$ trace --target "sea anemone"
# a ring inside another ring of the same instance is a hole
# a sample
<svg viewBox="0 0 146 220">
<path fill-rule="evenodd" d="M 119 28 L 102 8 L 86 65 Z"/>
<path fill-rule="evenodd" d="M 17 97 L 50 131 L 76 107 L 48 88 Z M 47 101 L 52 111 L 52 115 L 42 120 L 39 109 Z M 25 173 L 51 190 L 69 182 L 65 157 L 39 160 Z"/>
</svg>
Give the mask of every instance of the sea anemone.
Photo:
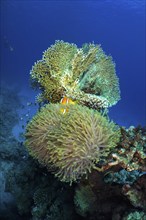
<svg viewBox="0 0 146 220">
<path fill-rule="evenodd" d="M 26 140 L 25 144 L 29 151 L 32 156 L 37 159 L 58 177 L 62 181 L 71 183 L 78 180 L 83 176 L 87 176 L 92 169 L 96 168 L 96 164 L 102 159 L 107 156 L 110 150 L 114 148 L 119 140 L 120 133 L 118 127 L 112 122 L 107 119 L 98 112 L 89 108 L 78 105 L 74 105 L 68 104 L 69 105 L 55 104 L 48 104 L 39 111 L 29 123 L 26 129 L 26 133 L 25 134 Z M 68 108 L 65 114 L 62 113 L 62 108 Z"/>
</svg>

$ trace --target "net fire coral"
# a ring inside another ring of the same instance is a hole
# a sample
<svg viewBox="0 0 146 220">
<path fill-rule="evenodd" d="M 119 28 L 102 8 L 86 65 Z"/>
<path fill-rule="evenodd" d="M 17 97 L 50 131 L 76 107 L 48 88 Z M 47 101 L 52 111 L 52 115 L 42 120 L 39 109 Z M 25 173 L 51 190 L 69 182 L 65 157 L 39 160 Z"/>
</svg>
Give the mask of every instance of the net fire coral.
<svg viewBox="0 0 146 220">
<path fill-rule="evenodd" d="M 69 43 L 62 41 L 56 41 L 55 44 L 48 48 L 43 54 L 42 59 L 36 62 L 32 68 L 30 75 L 33 87 L 38 88 L 42 91 L 38 99 L 40 102 L 49 101 L 52 103 L 58 103 L 64 95 L 78 102 L 78 104 L 85 105 L 91 108 L 98 109 L 102 108 L 106 108 L 116 104 L 120 98 L 120 92 L 118 78 L 115 72 L 115 65 L 111 57 L 106 55 L 103 51 L 100 45 L 91 44 L 85 44 L 80 48 L 77 47 L 77 45 Z"/>
</svg>

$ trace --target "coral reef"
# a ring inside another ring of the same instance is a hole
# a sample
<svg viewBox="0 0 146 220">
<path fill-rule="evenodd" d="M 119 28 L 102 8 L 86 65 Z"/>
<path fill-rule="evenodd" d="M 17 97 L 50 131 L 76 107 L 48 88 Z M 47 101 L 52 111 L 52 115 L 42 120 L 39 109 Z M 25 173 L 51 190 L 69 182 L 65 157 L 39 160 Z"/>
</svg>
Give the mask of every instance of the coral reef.
<svg viewBox="0 0 146 220">
<path fill-rule="evenodd" d="M 86 106 L 97 109 L 102 108 L 106 108 L 110 106 L 115 105 L 120 98 L 120 93 L 118 79 L 115 73 L 115 65 L 113 62 L 111 57 L 106 55 L 101 48 L 100 45 L 90 44 L 84 44 L 82 48 L 79 48 L 74 44 L 67 43 L 63 41 L 56 41 L 55 44 L 48 48 L 43 54 L 42 60 L 40 60 L 34 64 L 30 73 L 33 88 L 40 88 L 42 92 L 38 98 L 39 102 L 48 100 L 53 103 L 59 102 L 64 95 L 78 102 L 78 104 L 86 105 Z"/>
<path fill-rule="evenodd" d="M 122 220 L 145 220 L 146 218 L 146 213 L 145 213 L 142 211 L 133 211 L 135 212 L 128 213 L 128 214 L 124 216 Z"/>
<path fill-rule="evenodd" d="M 74 196 L 76 211 L 82 216 L 84 216 L 84 219 L 93 220 L 107 220 L 107 219 L 111 220 L 115 219 L 115 220 L 119 219 L 121 220 L 121 218 L 122 214 L 129 210 L 132 206 L 129 202 L 129 201 L 124 199 L 121 195 L 121 186 L 117 184 L 117 185 L 106 184 L 103 179 L 103 173 L 95 171 L 94 171 L 88 176 L 90 177 L 86 180 L 82 180 L 76 187 L 75 185 L 75 192 Z M 78 192 L 78 197 L 76 196 L 76 192 Z M 86 208 L 87 209 L 82 209 L 84 208 L 84 203 Z"/>
<path fill-rule="evenodd" d="M 145 129 L 139 126 L 135 128 L 131 127 L 128 129 L 121 128 L 121 135 L 120 140 L 116 147 L 111 150 L 113 151 L 107 158 L 106 163 L 100 163 L 102 172 L 92 171 L 89 175 L 87 181 L 82 179 L 80 183 L 78 183 L 77 190 L 81 190 L 78 194 L 82 197 L 75 203 L 77 212 L 82 216 L 87 216 L 87 219 L 104 219 L 121 220 L 131 218 L 136 219 L 137 216 L 142 216 L 145 220 L 146 212 L 146 183 L 145 160 Z M 95 198 L 94 206 L 97 208 L 95 209 L 90 209 L 90 197 L 87 191 L 82 195 L 82 187 L 85 189 L 89 187 L 93 193 L 93 198 Z M 84 197 L 85 193 L 87 197 L 85 201 L 88 201 L 88 195 L 89 197 L 89 201 L 86 205 L 86 210 L 79 211 L 78 207 L 82 207 L 82 201 L 84 201 Z M 120 161 L 111 156 L 116 154 L 121 158 Z M 132 170 L 126 169 L 128 164 L 131 165 L 132 163 Z M 126 149 L 126 153 L 121 149 L 122 147 Z M 122 157 L 126 160 L 123 159 L 124 163 L 122 163 Z M 137 156 L 137 155 L 139 155 L 139 160 Z M 77 206 L 78 202 L 80 205 Z M 131 209 L 133 211 L 130 213 Z M 139 144 L 139 147 L 136 146 Z M 139 170 L 136 169 L 139 168 Z"/>
<path fill-rule="evenodd" d="M 37 61 L 32 68 L 30 75 L 33 88 L 40 89 L 41 93 L 37 98 L 40 103 L 39 109 L 37 113 L 27 125 L 25 132 L 25 143 L 18 142 L 12 134 L 12 129 L 19 119 L 16 110 L 20 105 L 20 100 L 17 93 L 11 93 L 10 89 L 3 88 L 0 103 L 2 106 L 0 110 L 1 118 L 2 133 L 0 139 L 2 143 L 0 149 L 1 153 L 0 170 L 0 192 L 4 197 L 0 205 L 0 218 L 5 219 L 60 220 L 79 220 L 83 219 L 88 220 L 115 220 L 146 219 L 146 128 L 138 127 L 130 127 L 129 129 L 121 128 L 113 122 L 109 120 L 107 112 L 109 107 L 116 104 L 120 98 L 120 93 L 118 79 L 115 72 L 115 65 L 111 57 L 106 55 L 103 51 L 100 45 L 90 44 L 85 44 L 79 49 L 77 45 L 56 40 L 55 44 L 50 47 L 43 53 L 42 60 Z M 8 198 L 13 204 L 10 208 L 8 205 Z M 24 144 L 28 151 L 24 148 Z"/>
<path fill-rule="evenodd" d="M 138 126 L 139 127 L 131 127 L 128 129 L 123 128 L 125 127 L 121 127 L 121 137 L 120 141 L 118 145 L 114 150 L 113 157 L 116 161 L 116 163 L 120 165 L 123 168 L 129 171 L 135 170 L 139 170 L 145 172 L 146 170 L 146 128 Z"/>
<path fill-rule="evenodd" d="M 88 220 L 122 220 L 128 216 L 133 216 L 134 212 L 138 212 L 137 215 L 144 216 L 146 215 L 146 213 L 143 208 L 139 208 L 132 203 L 128 196 L 123 193 L 123 187 L 121 184 L 113 183 L 108 184 L 104 182 L 103 173 L 95 171 L 89 174 L 89 178 L 81 181 L 80 183 L 74 184 L 71 187 L 67 184 L 63 183 L 59 181 L 52 175 L 48 173 L 47 169 L 41 166 L 38 162 L 34 160 L 30 157 L 26 157 L 25 159 L 19 159 L 13 168 L 8 174 L 7 183 L 7 191 L 13 193 L 16 200 L 18 209 L 20 216 L 21 217 L 17 219 L 27 219 L 38 220 L 42 219 L 51 220 L 69 219 L 74 220 L 79 220 L 83 219 Z M 145 182 L 146 178 L 142 175 L 139 180 L 131 187 L 137 189 L 142 196 L 143 193 L 143 202 L 146 197 L 145 190 Z"/>
<path fill-rule="evenodd" d="M 97 199 L 90 186 L 88 185 L 81 185 L 81 186 L 76 188 L 74 196 L 74 201 L 77 213 L 84 217 L 88 215 L 88 213 L 94 214 L 92 213 L 96 211 L 96 201 Z"/>
<path fill-rule="evenodd" d="M 131 185 L 132 184 L 141 176 L 145 174 L 145 173 L 135 170 L 129 172 L 123 169 L 118 172 L 113 172 L 115 171 L 108 173 L 107 172 L 107 176 L 106 174 L 104 180 L 106 183 L 112 183 L 110 182 L 114 183 L 113 182 L 121 184 L 127 184 Z"/>
<path fill-rule="evenodd" d="M 134 207 L 144 209 L 142 210 L 146 211 L 146 175 L 141 176 L 133 185 L 131 185 L 127 184 L 123 185 L 122 190 L 122 192 L 128 199 Z"/>
<path fill-rule="evenodd" d="M 25 159 L 21 160 L 19 158 L 13 169 L 7 174 L 7 183 L 6 185 L 7 191 L 12 193 L 15 198 L 19 215 L 18 219 L 27 219 L 38 220 L 42 219 L 51 220 L 61 220 L 59 219 L 69 220 L 67 219 L 73 220 L 75 219 L 80 220 L 80 216 L 76 215 L 73 205 L 73 191 L 71 187 L 62 183 L 55 178 L 50 174 L 48 173 L 46 169 L 42 167 L 34 160 L 28 156 L 26 156 Z M 9 218 L 14 220 L 18 218 L 16 218 Z"/>
<path fill-rule="evenodd" d="M 7 219 L 5 220 L 13 219 L 11 220 L 16 219 L 14 220 L 20 219 L 17 213 L 17 209 L 15 201 L 15 199 L 11 193 L 6 190 L 6 184 L 7 180 L 6 175 L 12 170 L 13 170 L 15 162 L 19 157 L 20 161 L 24 155 L 24 151 L 26 154 L 26 150 L 18 140 L 14 137 L 13 132 L 12 132 L 14 127 L 19 121 L 19 116 L 17 110 L 22 108 L 22 106 L 20 97 L 18 93 L 18 89 L 9 87 L 1 81 L 0 106 L 0 219 Z"/>
<path fill-rule="evenodd" d="M 6 187 L 7 192 L 12 193 L 15 198 L 20 217 L 17 219 L 28 219 L 37 220 L 41 219 L 52 220 L 56 219 L 57 220 L 64 219 L 79 220 L 83 219 L 88 220 L 124 220 L 131 217 L 135 218 L 138 216 L 142 216 L 145 220 L 146 210 L 145 212 L 146 202 L 146 175 L 137 176 L 138 171 L 125 171 L 126 177 L 123 178 L 123 172 L 119 171 L 118 180 L 117 182 L 111 180 L 109 183 L 105 183 L 105 178 L 109 172 L 117 173 L 118 170 L 122 168 L 117 165 L 109 168 L 111 169 L 104 172 L 99 172 L 95 169 L 89 174 L 87 179 L 82 178 L 81 180 L 71 186 L 65 183 L 59 181 L 51 175 L 45 167 L 40 165 L 37 161 L 27 155 L 24 157 L 19 157 L 12 169 L 9 170 Z M 134 182 L 133 179 L 137 179 Z"/>
<path fill-rule="evenodd" d="M 115 166 L 125 169 L 127 171 L 140 171 L 141 173 L 145 173 L 146 171 L 146 128 L 140 126 L 136 127 L 132 127 L 132 126 L 128 129 L 127 129 L 123 127 L 120 128 L 121 132 L 120 140 L 116 147 L 111 150 L 111 152 L 107 158 L 106 163 L 105 162 L 101 164 L 101 171 L 105 171 Z"/>
<path fill-rule="evenodd" d="M 79 179 L 83 176 L 87 176 L 87 175 L 92 169 L 96 168 L 96 163 L 108 155 L 109 151 L 114 148 L 119 140 L 120 134 L 118 126 L 111 122 L 99 113 L 86 107 L 81 106 L 77 105 L 71 105 L 63 106 L 64 108 L 68 108 L 68 112 L 66 114 L 62 114 L 62 104 L 49 104 L 42 108 L 38 113 L 27 126 L 25 135 L 26 139 L 25 143 L 31 155 L 39 160 L 43 164 L 48 167 L 48 169 L 53 171 L 58 178 L 62 181 L 69 182 L 71 183 Z"/>
<path fill-rule="evenodd" d="M 100 172 L 93 171 L 86 180 L 82 180 L 75 188 L 74 200 L 77 213 L 84 217 L 85 219 L 98 220 L 106 219 L 117 220 L 117 219 L 122 220 L 131 212 L 137 211 L 146 216 L 146 176 L 144 175 L 138 179 L 131 185 L 123 183 L 119 184 L 111 180 L 110 184 L 105 183 L 104 178 L 104 174 Z"/>
</svg>

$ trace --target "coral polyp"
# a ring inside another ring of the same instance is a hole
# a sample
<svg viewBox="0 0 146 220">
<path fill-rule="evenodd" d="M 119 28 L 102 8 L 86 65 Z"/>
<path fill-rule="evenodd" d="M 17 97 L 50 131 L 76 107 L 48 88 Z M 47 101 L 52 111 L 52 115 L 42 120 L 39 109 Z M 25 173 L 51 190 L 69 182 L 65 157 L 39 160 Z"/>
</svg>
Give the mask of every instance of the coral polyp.
<svg viewBox="0 0 146 220">
<path fill-rule="evenodd" d="M 120 92 L 118 78 L 115 71 L 115 65 L 111 57 L 106 55 L 103 51 L 100 45 L 96 45 L 92 43 L 86 44 L 79 48 L 74 44 L 69 43 L 62 41 L 56 41 L 54 45 L 50 46 L 43 54 L 42 59 L 36 62 L 32 68 L 30 75 L 33 87 L 39 88 L 41 91 L 41 96 L 37 99 L 41 102 L 48 100 L 53 103 L 57 103 L 64 95 L 78 102 L 78 104 L 85 105 L 91 108 L 98 109 L 102 108 L 106 108 L 116 104 L 120 98 Z"/>
<path fill-rule="evenodd" d="M 114 148 L 119 140 L 120 132 L 118 127 L 112 122 L 107 119 L 98 112 L 82 106 L 69 104 L 67 106 L 63 104 L 63 108 L 67 108 L 69 110 L 64 114 L 61 112 L 62 104 L 48 104 L 39 111 L 29 123 L 26 129 L 26 140 L 25 144 L 29 151 L 32 156 L 37 159 L 50 170 L 62 181 L 71 183 L 78 180 L 83 176 L 87 176 L 92 169 L 96 169 L 96 165 L 100 160 L 107 156 L 110 150 Z"/>
</svg>

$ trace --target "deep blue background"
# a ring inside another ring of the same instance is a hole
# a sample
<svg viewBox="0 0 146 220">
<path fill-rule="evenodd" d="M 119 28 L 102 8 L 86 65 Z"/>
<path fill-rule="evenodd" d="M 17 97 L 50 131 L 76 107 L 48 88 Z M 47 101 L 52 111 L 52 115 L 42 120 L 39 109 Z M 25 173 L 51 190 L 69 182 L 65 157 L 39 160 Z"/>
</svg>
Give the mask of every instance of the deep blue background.
<svg viewBox="0 0 146 220">
<path fill-rule="evenodd" d="M 41 59 L 42 53 L 45 50 L 56 40 L 63 40 L 69 42 L 76 43 L 79 47 L 86 42 L 93 42 L 101 45 L 106 54 L 111 54 L 116 64 L 117 75 L 120 77 L 121 99 L 118 104 L 110 109 L 110 114 L 111 118 L 121 125 L 127 126 L 141 124 L 146 124 L 146 97 L 145 90 L 146 86 L 145 77 L 146 72 L 145 63 L 145 16 L 145 0 L 140 0 L 136 1 L 132 0 L 121 0 L 73 1 L 21 1 L 13 1 L 1 0 L 1 70 L 2 80 L 12 85 L 13 84 L 19 85 L 23 91 L 33 99 L 35 98 L 33 93 L 29 88 L 29 73 L 31 68 L 35 61 Z M 14 50 L 10 51 L 11 46 Z"/>
</svg>

